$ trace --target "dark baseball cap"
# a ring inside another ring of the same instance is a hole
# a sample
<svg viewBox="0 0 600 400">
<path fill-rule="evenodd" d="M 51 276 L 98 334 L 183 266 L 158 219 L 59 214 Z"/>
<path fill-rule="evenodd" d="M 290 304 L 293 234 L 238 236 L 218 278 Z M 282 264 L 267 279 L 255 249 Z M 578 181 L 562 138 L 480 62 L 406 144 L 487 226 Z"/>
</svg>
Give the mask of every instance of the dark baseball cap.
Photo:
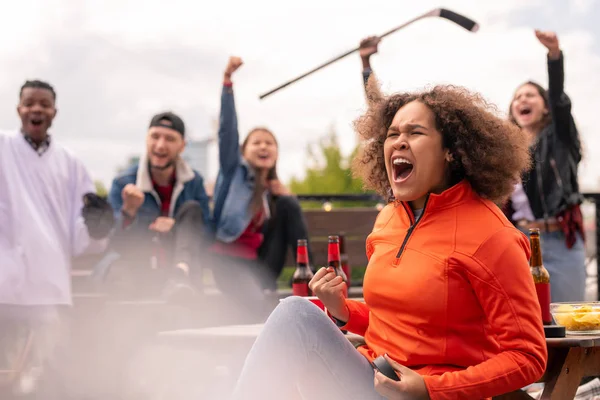
<svg viewBox="0 0 600 400">
<path fill-rule="evenodd" d="M 183 136 L 185 135 L 185 125 L 183 121 L 180 117 L 175 114 L 171 112 L 163 112 L 156 115 L 152 118 L 150 123 L 150 127 L 163 127 L 175 130 Z"/>
</svg>

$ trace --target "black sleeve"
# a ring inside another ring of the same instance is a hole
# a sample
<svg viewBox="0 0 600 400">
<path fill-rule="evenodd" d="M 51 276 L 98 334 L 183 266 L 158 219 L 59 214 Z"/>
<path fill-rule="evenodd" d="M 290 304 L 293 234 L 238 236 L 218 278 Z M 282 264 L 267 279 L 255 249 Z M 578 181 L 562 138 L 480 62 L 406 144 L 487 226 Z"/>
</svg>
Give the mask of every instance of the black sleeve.
<svg viewBox="0 0 600 400">
<path fill-rule="evenodd" d="M 580 150 L 581 146 L 578 132 L 573 118 L 571 112 L 571 102 L 564 90 L 564 59 L 562 51 L 560 57 L 555 60 L 548 58 L 548 75 L 549 79 L 548 94 L 550 106 L 550 111 L 555 129 L 556 135 L 556 139 L 571 148 L 577 160 L 581 158 Z"/>
</svg>

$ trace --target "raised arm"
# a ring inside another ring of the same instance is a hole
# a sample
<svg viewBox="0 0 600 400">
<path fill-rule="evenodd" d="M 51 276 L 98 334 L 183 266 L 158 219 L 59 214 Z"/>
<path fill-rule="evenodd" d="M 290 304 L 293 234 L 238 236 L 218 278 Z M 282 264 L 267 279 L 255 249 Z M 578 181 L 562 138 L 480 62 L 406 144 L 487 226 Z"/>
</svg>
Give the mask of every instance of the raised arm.
<svg viewBox="0 0 600 400">
<path fill-rule="evenodd" d="M 373 105 L 376 100 L 381 97 L 381 94 L 371 67 L 371 56 L 377 53 L 377 47 L 382 40 L 376 36 L 370 36 L 362 40 L 361 40 L 359 48 L 360 59 L 361 59 L 363 70 L 362 74 L 363 76 L 363 84 L 365 88 L 365 95 L 369 106 Z"/>
<path fill-rule="evenodd" d="M 549 83 L 548 88 L 548 94 L 550 105 L 550 110 L 556 130 L 557 139 L 561 141 L 566 145 L 574 148 L 579 154 L 580 148 L 580 140 L 571 112 L 571 101 L 564 91 L 564 59 L 557 36 L 554 32 L 544 32 L 535 30 L 535 34 L 538 39 L 548 50 L 548 54 L 547 58 Z"/>
<path fill-rule="evenodd" d="M 243 64 L 242 60 L 238 57 L 230 57 L 228 64 L 225 70 L 224 75 L 218 135 L 219 137 L 219 155 L 220 169 L 222 174 L 227 175 L 234 171 L 240 161 L 239 135 L 237 117 L 231 78 L 233 73 Z"/>
<path fill-rule="evenodd" d="M 376 36 L 372 36 L 361 40 L 359 48 L 359 56 L 360 54 L 363 69 L 362 73 L 363 77 L 363 81 L 367 103 L 370 105 L 374 99 L 373 92 L 376 88 L 376 86 L 369 86 L 369 78 L 374 75 L 371 66 L 370 61 L 370 57 L 378 52 L 378 45 L 382 39 Z"/>
<path fill-rule="evenodd" d="M 547 360 L 547 350 L 541 317 L 541 313 L 529 267 L 530 252 L 527 240 L 521 233 L 512 228 L 506 227 L 489 238 L 479 249 L 473 257 L 459 255 L 449 262 L 450 268 L 465 268 L 465 274 L 470 279 L 472 287 L 490 324 L 490 331 L 495 337 L 500 353 L 479 364 L 457 372 L 448 372 L 438 376 L 428 376 L 424 377 L 431 399 L 439 400 L 485 398 L 516 390 L 540 379 L 545 369 Z"/>
</svg>

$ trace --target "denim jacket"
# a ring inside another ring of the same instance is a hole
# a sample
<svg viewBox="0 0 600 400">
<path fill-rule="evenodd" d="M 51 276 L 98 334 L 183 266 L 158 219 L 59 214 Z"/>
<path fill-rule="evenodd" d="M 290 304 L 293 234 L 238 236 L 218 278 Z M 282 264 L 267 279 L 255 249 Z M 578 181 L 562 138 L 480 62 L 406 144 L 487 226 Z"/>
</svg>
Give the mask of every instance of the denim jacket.
<svg viewBox="0 0 600 400">
<path fill-rule="evenodd" d="M 114 210 L 116 219 L 116 228 L 111 241 L 113 245 L 125 245 L 134 235 L 138 240 L 153 234 L 147 229 L 155 219 L 161 215 L 160 199 L 153 187 L 147 164 L 146 157 L 142 157 L 139 164 L 129 168 L 114 179 L 109 195 L 108 200 Z M 209 223 L 209 200 L 204 187 L 203 178 L 184 161 L 180 158 L 176 164 L 176 180 L 169 212 L 169 216 L 173 218 L 183 203 L 190 200 L 198 202 L 202 208 L 205 224 Z M 128 226 L 123 229 L 123 216 L 121 211 L 123 204 L 121 193 L 124 187 L 130 183 L 135 184 L 144 194 L 144 202 L 138 211 L 135 220 Z"/>
<path fill-rule="evenodd" d="M 255 174 L 253 170 L 241 156 L 239 141 L 239 136 L 233 89 L 229 86 L 224 86 L 221 99 L 221 108 L 218 134 L 219 138 L 219 159 L 220 167 L 214 191 L 213 225 L 215 232 L 216 239 L 221 242 L 232 243 L 241 235 L 251 221 L 252 215 L 248 210 L 253 195 Z"/>
</svg>

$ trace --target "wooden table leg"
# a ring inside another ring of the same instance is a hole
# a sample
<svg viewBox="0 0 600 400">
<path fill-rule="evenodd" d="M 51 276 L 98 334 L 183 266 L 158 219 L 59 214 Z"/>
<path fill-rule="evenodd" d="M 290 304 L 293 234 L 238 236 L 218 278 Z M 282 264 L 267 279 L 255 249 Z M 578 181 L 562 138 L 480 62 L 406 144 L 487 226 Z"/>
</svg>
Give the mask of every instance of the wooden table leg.
<svg viewBox="0 0 600 400">
<path fill-rule="evenodd" d="M 556 356 L 553 369 L 548 372 L 541 400 L 561 400 L 574 399 L 578 388 L 584 375 L 584 366 L 583 359 L 585 355 L 585 349 L 578 347 L 576 348 L 571 348 L 557 349 Z"/>
</svg>

